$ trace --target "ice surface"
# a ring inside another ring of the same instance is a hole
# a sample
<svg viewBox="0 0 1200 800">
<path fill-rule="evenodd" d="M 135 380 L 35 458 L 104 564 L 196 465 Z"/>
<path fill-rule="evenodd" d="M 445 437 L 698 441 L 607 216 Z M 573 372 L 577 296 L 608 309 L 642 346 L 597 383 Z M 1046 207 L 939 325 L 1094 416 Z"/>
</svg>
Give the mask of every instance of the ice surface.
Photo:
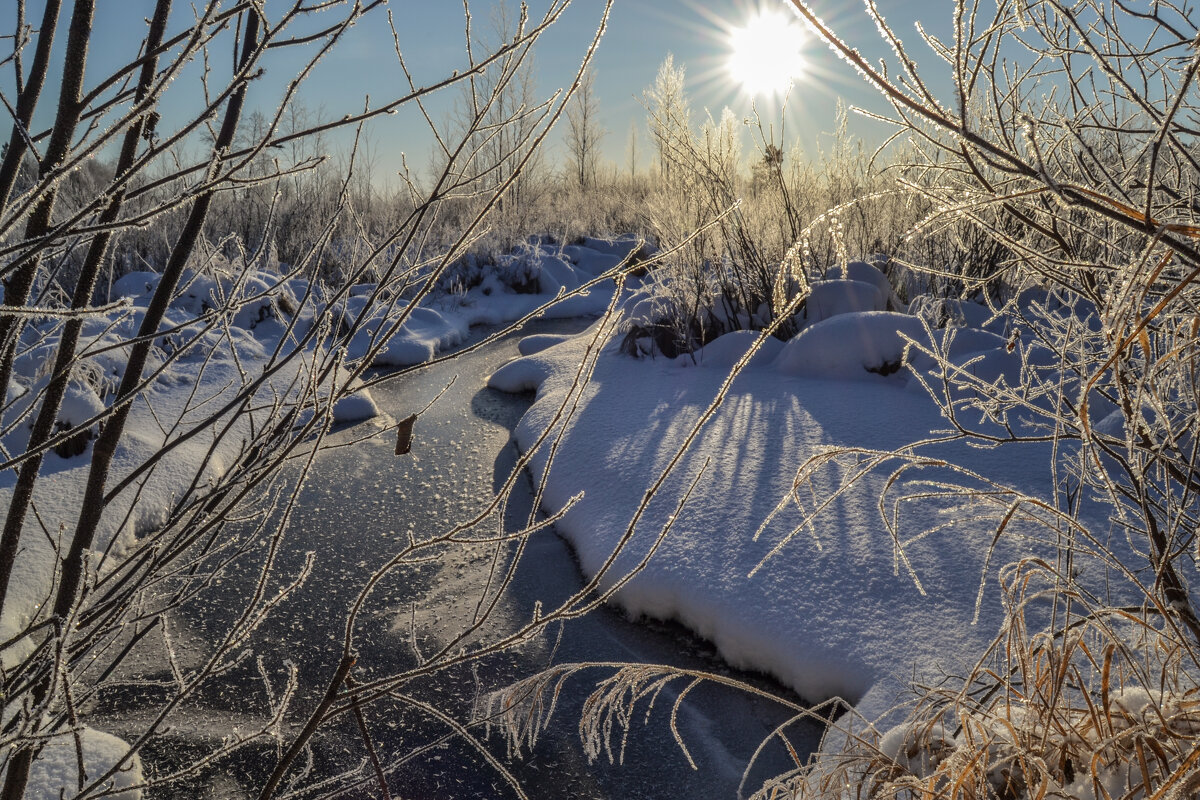
<svg viewBox="0 0 1200 800">
<path fill-rule="evenodd" d="M 293 338 L 305 335 L 320 311 L 349 320 L 364 317 L 365 329 L 343 344 L 350 364 L 373 353 L 375 366 L 417 364 L 460 342 L 473 324 L 512 321 L 553 300 L 559 290 L 576 288 L 617 263 L 633 243 L 594 241 L 602 250 L 576 246 L 566 256 L 561 248 L 531 248 L 521 255 L 521 267 L 539 279 L 538 292 L 521 294 L 501 280 L 500 267 L 487 268 L 477 285 L 459 294 L 435 293 L 398 325 L 405 302 L 388 302 L 375 285 L 353 286 L 344 299 L 328 307 L 324 290 L 301 279 L 281 280 L 277 274 L 253 271 L 239 280 L 218 255 L 204 272 L 188 271 L 164 321 L 181 329 L 163 338 L 147 369 L 162 367 L 165 353 L 194 337 L 195 344 L 164 371 L 132 409 L 127 429 L 111 466 L 110 486 L 133 472 L 188 427 L 189 408 L 202 401 L 215 408 L 259 373 L 293 321 Z M 220 476 L 251 431 L 243 417 L 214 449 L 212 430 L 187 439 L 170 451 L 141 487 L 131 487 L 114 499 L 95 541 L 97 570 L 108 570 L 139 535 L 163 524 L 180 491 L 198 475 L 201 482 Z M 161 276 L 138 271 L 113 282 L 113 296 L 126 298 L 127 306 L 85 322 L 80 350 L 92 353 L 73 377 L 57 421 L 64 427 L 82 423 L 111 404 L 128 352 L 118 344 L 134 335 Z M 4 422 L 7 453 L 24 451 L 33 419 L 18 420 L 46 387 L 57 344 L 57 328 L 39 321 L 25 326 Z M 9 639 L 38 614 L 56 573 L 56 556 L 47 534 L 29 527 L 21 541 L 0 626 L 0 639 Z M 33 499 L 46 531 L 70 531 L 75 525 L 87 478 L 88 458 L 64 458 L 50 452 L 45 458 Z M 47 747 L 35 765 L 29 796 L 58 797 L 60 788 L 75 789 L 74 741 L 66 737 Z M 123 743 L 97 730 L 82 730 L 88 774 L 95 775 L 127 750 Z M 574 316 L 601 312 L 612 299 L 612 282 L 553 306 L 545 316 Z M 340 399 L 332 410 L 335 422 L 359 421 L 380 413 L 367 390 Z M 287 396 L 305 361 L 297 358 L 273 375 L 261 391 L 268 401 Z M 196 319 L 231 301 L 238 306 L 227 322 L 205 332 Z M 11 471 L 0 476 L 0 505 L 7 507 L 15 479 Z M 300 298 L 311 291 L 311 303 L 293 320 Z M 136 768 L 121 774 L 118 788 L 137 778 Z M 20 647 L 9 647 L 5 658 L 21 658 Z M 331 342 L 314 340 L 309 348 L 328 348 Z M 108 560 L 97 557 L 111 543 Z"/>
</svg>

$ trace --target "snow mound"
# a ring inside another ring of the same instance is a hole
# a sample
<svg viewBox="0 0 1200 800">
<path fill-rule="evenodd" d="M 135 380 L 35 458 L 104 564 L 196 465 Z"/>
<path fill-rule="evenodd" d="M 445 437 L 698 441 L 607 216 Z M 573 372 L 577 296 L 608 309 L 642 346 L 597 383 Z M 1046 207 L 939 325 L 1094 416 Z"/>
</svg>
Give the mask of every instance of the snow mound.
<svg viewBox="0 0 1200 800">
<path fill-rule="evenodd" d="M 912 338 L 921 345 L 910 353 L 909 364 L 912 369 L 924 371 L 933 369 L 937 366 L 935 360 L 930 353 L 937 353 L 952 363 L 960 364 L 979 355 L 998 355 L 1019 365 L 1019 358 L 1008 353 L 1007 340 L 996 334 L 981 329 L 949 327 L 944 329 L 931 331 L 932 339 L 923 329 L 919 335 Z"/>
<path fill-rule="evenodd" d="M 623 257 L 615 254 L 608 254 L 578 246 L 567 246 L 562 249 L 562 253 L 580 273 L 590 276 L 597 276 L 610 269 L 614 268 L 623 261 Z"/>
<path fill-rule="evenodd" d="M 640 240 L 635 235 L 624 235 L 609 239 L 605 239 L 590 237 L 582 237 L 581 247 L 606 255 L 624 259 L 638 246 Z"/>
<path fill-rule="evenodd" d="M 161 277 L 159 273 L 144 271 L 136 271 L 127 274 L 113 282 L 111 293 L 112 298 L 125 297 L 134 298 L 150 293 L 158 283 Z"/>
<path fill-rule="evenodd" d="M 727 369 L 735 365 L 760 338 L 760 334 L 752 331 L 733 331 L 719 337 L 693 353 L 677 356 L 675 362 L 682 366 L 698 365 L 708 367 Z M 774 361 L 786 346 L 776 338 L 768 336 L 745 367 L 754 368 L 762 367 Z"/>
<path fill-rule="evenodd" d="M 859 312 L 882 311 L 886 309 L 886 296 L 872 283 L 854 280 L 815 281 L 811 286 L 811 295 L 806 299 L 802 319 L 812 325 L 839 315 Z"/>
<path fill-rule="evenodd" d="M 854 313 L 843 313 L 810 326 L 784 345 L 774 365 L 778 371 L 789 375 L 846 379 L 869 378 L 898 371 L 902 365 L 907 342 L 905 336 L 913 339 L 924 338 L 924 328 L 918 318 L 896 312 L 871 311 Z"/>
<path fill-rule="evenodd" d="M 569 340 L 570 336 L 554 334 L 536 334 L 522 338 L 518 344 L 518 352 L 522 355 L 532 355 L 548 348 Z"/>
<path fill-rule="evenodd" d="M 356 422 L 370 419 L 378 415 L 380 411 L 369 390 L 363 389 L 340 399 L 335 403 L 333 413 L 334 421 L 338 424 Z"/>
<path fill-rule="evenodd" d="M 470 259 L 456 276 L 469 287 L 433 294 L 413 310 L 397 331 L 392 329 L 405 310 L 404 302 L 370 297 L 376 288 L 373 283 L 351 288 L 348 297 L 333 306 L 334 313 L 350 322 L 365 317 L 365 326 L 346 344 L 349 357 L 358 360 L 370 357 L 372 367 L 401 367 L 426 362 L 443 350 L 460 344 L 474 325 L 495 325 L 516 321 L 547 305 L 540 315 L 545 319 L 600 315 L 611 302 L 615 284 L 609 280 L 582 292 L 580 288 L 620 262 L 619 247 L 631 248 L 636 242 L 617 242 L 604 252 L 578 245 L 556 249 L 551 245 L 533 241 L 491 263 Z"/>
<path fill-rule="evenodd" d="M 388 334 L 394 326 L 384 310 L 375 311 L 370 321 L 353 336 L 346 350 L 351 359 L 362 360 L 374 353 L 371 365 L 401 367 L 422 363 L 431 359 L 441 350 L 459 344 L 468 333 L 467 321 L 456 315 L 446 315 L 427 307 L 414 308 L 400 328 Z"/>
<path fill-rule="evenodd" d="M 548 254 L 541 254 L 537 261 L 537 276 L 540 290 L 538 294 L 556 295 L 561 292 L 577 289 L 581 286 L 585 278 L 570 262 L 560 256 Z"/>
<path fill-rule="evenodd" d="M 872 264 L 864 261 L 851 261 L 843 266 L 843 277 L 852 281 L 870 283 L 876 287 L 886 302 L 891 302 L 895 305 L 899 305 L 898 301 L 893 300 L 893 288 L 887 277 L 879 268 Z"/>
<path fill-rule="evenodd" d="M 552 368 L 549 362 L 543 360 L 525 357 L 514 360 L 502 366 L 487 378 L 486 384 L 489 388 L 511 393 L 520 393 L 536 390 L 550 376 Z"/>
</svg>

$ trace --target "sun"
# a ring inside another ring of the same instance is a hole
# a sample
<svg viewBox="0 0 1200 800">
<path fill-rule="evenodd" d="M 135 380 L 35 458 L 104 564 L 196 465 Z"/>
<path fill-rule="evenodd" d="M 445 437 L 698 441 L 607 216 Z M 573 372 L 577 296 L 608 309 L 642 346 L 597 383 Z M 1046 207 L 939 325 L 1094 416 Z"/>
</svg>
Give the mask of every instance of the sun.
<svg viewBox="0 0 1200 800">
<path fill-rule="evenodd" d="M 784 93 L 805 71 L 805 62 L 801 49 L 805 32 L 792 16 L 776 11 L 763 11 L 742 26 L 731 31 L 729 43 L 731 50 L 728 66 L 731 77 L 741 85 L 747 93 L 757 96 L 768 96 Z"/>
</svg>

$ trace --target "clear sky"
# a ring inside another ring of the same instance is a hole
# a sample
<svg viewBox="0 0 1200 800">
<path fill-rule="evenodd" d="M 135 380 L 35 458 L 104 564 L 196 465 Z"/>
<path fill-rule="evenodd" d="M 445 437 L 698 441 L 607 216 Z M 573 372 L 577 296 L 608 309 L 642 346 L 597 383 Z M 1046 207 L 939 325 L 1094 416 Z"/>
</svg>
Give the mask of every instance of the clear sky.
<svg viewBox="0 0 1200 800">
<path fill-rule="evenodd" d="M 741 118 L 750 114 L 755 103 L 765 120 L 779 119 L 778 96 L 750 96 L 731 75 L 732 33 L 764 10 L 787 10 L 784 0 L 617 0 L 595 62 L 596 92 L 603 124 L 609 132 L 602 145 L 606 159 L 625 165 L 631 125 L 637 125 L 642 164 L 648 163 L 650 151 L 640 100 L 668 52 L 685 68 L 696 120 L 707 110 L 717 117 L 727 105 Z M 304 105 L 330 118 L 360 110 L 370 95 L 373 106 L 405 92 L 406 82 L 398 66 L 385 13 L 376 12 L 353 29 L 338 49 L 321 61 L 301 93 Z M 787 120 L 789 141 L 798 140 L 808 154 L 831 145 L 837 99 L 885 110 L 854 74 L 799 28 L 795 34 L 806 67 L 791 91 Z M 433 82 L 464 64 L 463 5 L 459 0 L 391 0 L 401 47 L 418 83 Z M 602 14 L 603 0 L 576 0 L 539 46 L 535 59 L 538 88 L 543 94 L 568 85 Z M 97 76 L 140 42 L 154 0 L 99 0 L 91 70 Z M 377 174 L 395 174 L 403 151 L 413 169 L 425 169 L 434 141 L 415 109 L 376 123 L 369 133 Z M 884 55 L 872 24 L 856 1 L 816 0 L 813 4 L 827 22 L 870 55 Z M 951 4 L 946 0 L 919 3 L 903 0 L 879 0 L 882 11 L 908 39 L 917 40 L 912 21 L 918 14 L 929 27 L 947 26 Z M 302 63 L 296 56 L 274 50 L 249 99 L 266 114 L 275 110 L 280 92 Z M 165 103 L 165 116 L 199 97 L 199 64 L 177 81 Z M 488 29 L 493 7 L 502 0 L 473 0 L 471 7 L 477 33 Z M 440 121 L 450 114 L 459 91 L 451 89 L 429 103 L 433 117 Z M 855 132 L 876 143 L 887 134 L 878 123 L 856 122 Z M 0 26 L 10 31 L 16 12 L 16 0 L 0 0 Z M 191 13 L 191 5 L 176 1 L 176 27 Z M 0 90 L 11 92 L 11 68 L 0 71 Z M 26 13 L 31 21 L 40 17 L 42 2 L 30 1 Z M 531 15 L 537 17 L 545 8 L 547 0 L 530 0 Z M 212 58 L 215 73 L 228 68 L 228 55 Z M 561 153 L 561 132 L 551 137 L 552 159 Z M 43 102 L 38 119 L 48 124 L 50 102 Z M 283 0 L 268 0 L 268 11 L 283 6 Z M 929 49 L 917 44 L 914 49 L 925 55 Z M 345 140 L 333 140 L 328 146 L 335 148 Z"/>
<path fill-rule="evenodd" d="M 640 100 L 668 52 L 686 69 L 688 91 L 694 107 L 694 121 L 707 110 L 717 117 L 727 105 L 740 117 L 748 116 L 756 106 L 764 118 L 779 118 L 779 96 L 749 96 L 730 75 L 731 32 L 765 10 L 788 11 L 782 0 L 616 0 L 595 63 L 596 92 L 604 126 L 609 132 L 602 143 L 606 158 L 625 164 L 631 124 L 638 126 L 640 159 L 648 163 L 651 147 L 645 132 L 645 110 Z M 856 75 L 797 25 L 795 29 L 810 69 L 796 80 L 789 99 L 788 138 L 797 137 L 808 154 L 832 143 L 824 134 L 834 132 L 837 100 L 886 110 Z M 463 54 L 462 5 L 454 0 L 402 2 L 393 13 L 407 15 L 399 30 L 403 50 L 413 67 L 432 80 L 461 63 Z M 350 85 L 379 99 L 397 86 L 390 33 L 376 31 L 336 56 L 327 75 L 318 76 L 311 89 L 330 109 Z M 539 87 L 544 94 L 568 84 L 604 8 L 602 0 L 576 0 L 556 28 L 541 44 L 535 58 Z M 881 50 L 874 26 L 854 0 L 818 0 L 816 4 L 824 19 L 868 51 Z M 381 150 L 399 148 L 409 153 L 410 161 L 428 158 L 430 139 L 414 120 L 402 117 L 376 127 L 375 140 Z M 897 24 L 915 40 L 912 18 L 915 2 L 883 0 L 884 13 L 902 18 Z M 855 130 L 876 143 L 887 135 L 882 125 L 862 121 Z M 486 23 L 491 3 L 474 0 L 472 7 L 477 29 Z M 944 0 L 918 4 L 930 12 L 940 8 L 945 24 L 951 5 Z M 454 98 L 450 93 L 438 107 L 445 110 Z M 544 1 L 530 4 L 535 14 L 545 6 Z M 385 65 L 375 73 L 370 69 L 373 64 Z M 392 163 L 394 153 L 382 159 Z"/>
</svg>

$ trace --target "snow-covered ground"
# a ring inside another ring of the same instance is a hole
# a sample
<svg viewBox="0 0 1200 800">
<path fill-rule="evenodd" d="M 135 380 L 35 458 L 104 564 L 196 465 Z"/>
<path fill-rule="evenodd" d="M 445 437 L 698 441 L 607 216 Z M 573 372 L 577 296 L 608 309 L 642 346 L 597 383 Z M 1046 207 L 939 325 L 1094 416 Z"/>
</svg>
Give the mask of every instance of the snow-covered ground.
<svg viewBox="0 0 1200 800">
<path fill-rule="evenodd" d="M 845 278 L 817 284 L 800 333 L 785 344 L 768 338 L 722 396 L 730 368 L 758 341 L 752 332 L 729 332 L 693 355 L 632 358 L 597 327 L 566 341 L 538 340 L 489 378 L 489 386 L 509 391 L 537 390 L 537 398 L 515 433 L 519 446 L 530 447 L 572 392 L 582 392 L 577 411 L 557 441 L 544 504 L 551 513 L 583 493 L 556 528 L 569 539 L 588 575 L 607 568 L 609 586 L 657 546 L 655 554 L 616 597 L 630 614 L 678 620 L 712 642 L 735 665 L 769 672 L 813 702 L 838 695 L 885 727 L 897 720 L 897 707 L 910 683 L 966 672 L 998 633 L 1004 612 L 997 583 L 1002 567 L 1028 554 L 1054 558 L 1053 542 L 1034 524 L 1012 524 L 997 542 L 993 538 L 1006 504 L 983 510 L 962 495 L 894 503 L 899 496 L 932 487 L 913 481 L 966 480 L 932 464 L 903 475 L 881 507 L 881 494 L 901 459 L 884 457 L 861 481 L 849 481 L 878 451 L 900 450 L 948 426 L 917 376 L 936 383 L 933 359 L 913 349 L 904 368 L 897 369 L 909 341 L 937 347 L 980 378 L 1013 382 L 1022 367 L 1046 362 L 1049 353 L 1018 339 L 981 304 L 954 303 L 955 326 L 930 330 L 915 315 L 890 311 L 882 273 L 860 261 Z M 958 442 L 923 448 L 920 453 L 971 469 L 983 479 L 1039 495 L 1053 484 L 1050 444 L 1018 444 L 985 450 Z M 596 335 L 604 342 L 587 386 L 580 389 L 576 377 Z M 807 472 L 797 481 L 798 468 L 833 447 L 857 449 Z M 1077 578 L 1102 586 L 1102 567 L 1079 559 Z M 646 490 L 669 468 L 671 473 L 639 517 Z M 1104 510 L 1090 505 L 1083 514 L 1103 530 Z M 900 513 L 900 539 L 894 539 L 883 518 Z M 542 448 L 533 464 L 544 471 L 551 450 Z M 720 395 L 712 419 L 700 421 Z"/>
<path fill-rule="evenodd" d="M 879 451 L 898 450 L 946 426 L 918 377 L 934 375 L 934 361 L 908 347 L 912 341 L 940 348 L 981 378 L 1014 382 L 1022 367 L 1045 357 L 974 303 L 960 303 L 950 310 L 958 325 L 932 330 L 899 304 L 882 272 L 858 262 L 814 288 L 796 336 L 786 343 L 743 331 L 726 334 L 689 356 L 633 358 L 617 348 L 625 328 L 602 321 L 577 337 L 531 336 L 520 345 L 523 356 L 490 376 L 492 388 L 538 392 L 514 436 L 529 448 L 573 392 L 581 394 L 555 448 L 543 503 L 553 513 L 583 494 L 558 525 L 589 575 L 605 571 L 606 585 L 641 567 L 615 599 L 631 613 L 678 620 L 715 644 L 731 664 L 770 672 L 812 701 L 842 695 L 868 718 L 885 718 L 910 681 L 962 670 L 996 635 L 1003 613 L 997 590 L 1001 566 L 1030 553 L 1053 557 L 1053 546 L 1030 524 L 992 541 L 1000 509 L 984 515 L 959 497 L 880 504 L 885 482 L 902 461 L 883 457 L 862 480 L 851 480 Z M 255 273 L 239 284 L 214 273 L 194 274 L 174 305 L 168 323 L 185 325 L 235 291 L 258 297 L 165 372 L 136 406 L 111 479 L 114 484 L 186 428 L 201 402 L 240 387 L 280 347 L 299 339 L 323 319 L 332 324 L 306 347 L 326 349 L 337 335 L 348 366 L 369 358 L 380 367 L 417 364 L 462 341 L 471 325 L 515 320 L 617 265 L 633 243 L 589 241 L 565 247 L 534 244 L 495 263 L 470 265 L 450 290 L 434 293 L 395 328 L 404 301 L 368 284 L 335 301 L 304 282 Z M 160 521 L 197 470 L 216 478 L 240 437 L 228 436 L 213 455 L 204 436 L 179 447 L 154 471 L 125 522 L 110 525 L 95 547 L 113 561 Z M 1037 492 L 1052 481 L 1050 445 L 1028 444 L 983 450 L 952 442 L 921 450 L 999 484 Z M 26 535 L 0 636 L 8 638 L 35 617 L 52 579 L 55 555 L 48 536 Z M 46 530 L 72 529 L 87 472 L 87 458 L 48 455 L 36 498 Z M 144 311 L 158 276 L 139 272 L 116 283 L 129 307 L 88 323 L 87 337 L 95 346 L 127 339 Z M 90 360 L 95 374 L 74 387 L 61 422 L 74 425 L 103 409 L 103 386 L 118 374 L 122 353 L 111 350 Z M 30 327 L 9 417 L 42 385 L 55 338 L 49 327 Z M 554 306 L 548 316 L 599 315 L 613 298 L 610 282 Z M 75 782 L 58 746 L 47 749 L 35 777 L 48 797 Z M 931 464 L 890 486 L 890 499 L 926 488 L 913 481 L 949 479 L 946 469 Z M 334 415 L 340 420 L 363 419 L 377 412 L 368 391 L 342 399 Z M 653 306 L 634 291 L 624 302 L 627 325 Z M 8 452 L 20 452 L 29 429 L 23 421 L 5 433 Z M 797 477 L 797 469 L 834 446 L 851 449 Z M 114 744 L 97 732 L 93 759 L 112 762 Z M 272 379 L 282 398 L 304 360 Z M 754 346 L 758 351 L 728 387 L 729 370 Z M 901 538 L 894 539 L 882 515 L 899 513 Z M 1099 579 L 1098 566 L 1080 563 L 1080 580 Z M 14 478 L 0 478 L 0 505 L 6 505 Z M 534 470 L 545 470 L 549 448 L 535 455 Z M 579 385 L 580 366 L 594 367 L 585 385 Z M 666 471 L 666 478 L 647 503 L 646 492 Z M 344 333 L 352 320 L 363 323 L 352 336 Z"/>
</svg>

